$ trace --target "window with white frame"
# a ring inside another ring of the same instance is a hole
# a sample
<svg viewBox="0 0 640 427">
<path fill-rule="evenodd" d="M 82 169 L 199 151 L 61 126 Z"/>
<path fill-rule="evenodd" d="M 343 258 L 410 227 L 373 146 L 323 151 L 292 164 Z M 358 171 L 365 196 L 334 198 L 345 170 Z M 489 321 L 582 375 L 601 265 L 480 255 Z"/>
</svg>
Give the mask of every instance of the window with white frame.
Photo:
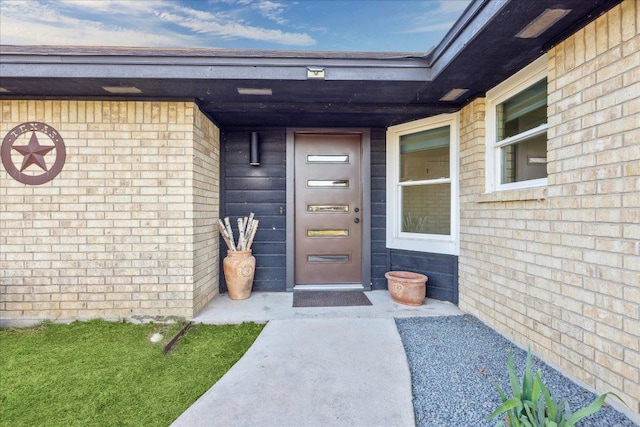
<svg viewBox="0 0 640 427">
<path fill-rule="evenodd" d="M 458 254 L 458 143 L 457 138 L 458 114 L 449 114 L 390 127 L 387 132 L 387 246 L 391 248 L 428 252 L 450 254 Z"/>
<path fill-rule="evenodd" d="M 486 192 L 542 186 L 547 185 L 547 60 L 545 55 L 504 82 L 487 92 L 486 133 L 487 153 Z"/>
</svg>

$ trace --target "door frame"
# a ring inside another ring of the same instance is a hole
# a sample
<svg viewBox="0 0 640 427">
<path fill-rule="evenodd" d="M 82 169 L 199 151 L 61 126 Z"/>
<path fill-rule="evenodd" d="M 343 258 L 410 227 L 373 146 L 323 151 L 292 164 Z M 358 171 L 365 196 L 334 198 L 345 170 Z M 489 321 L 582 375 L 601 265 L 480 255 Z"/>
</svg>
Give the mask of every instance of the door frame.
<svg viewBox="0 0 640 427">
<path fill-rule="evenodd" d="M 361 168 L 362 212 L 361 216 L 362 232 L 362 284 L 356 288 L 371 291 L 371 195 L 370 191 L 371 175 L 371 143 L 370 130 L 363 128 L 288 128 L 286 134 L 286 291 L 293 292 L 295 285 L 295 188 L 294 176 L 295 170 L 295 137 L 296 133 L 335 134 L 361 135 Z M 333 286 L 323 286 L 327 290 L 339 288 L 340 284 Z M 354 289 L 352 283 L 348 289 Z"/>
</svg>

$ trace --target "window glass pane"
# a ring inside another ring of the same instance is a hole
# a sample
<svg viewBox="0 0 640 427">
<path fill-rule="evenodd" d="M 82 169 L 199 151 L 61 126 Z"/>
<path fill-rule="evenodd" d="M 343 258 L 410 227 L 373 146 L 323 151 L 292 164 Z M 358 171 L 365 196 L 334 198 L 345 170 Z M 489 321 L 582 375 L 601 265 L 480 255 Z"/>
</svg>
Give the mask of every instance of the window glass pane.
<svg viewBox="0 0 640 427">
<path fill-rule="evenodd" d="M 349 205 L 307 205 L 307 212 L 320 213 L 345 213 L 349 212 Z"/>
<path fill-rule="evenodd" d="M 349 180 L 307 180 L 307 187 L 320 187 L 347 188 L 349 185 Z"/>
<path fill-rule="evenodd" d="M 349 155 L 307 155 L 307 162 L 312 163 L 349 163 Z"/>
<path fill-rule="evenodd" d="M 451 235 L 451 187 L 449 183 L 442 184 L 407 186 L 401 187 L 402 195 L 402 231 L 406 232 L 426 234 Z"/>
<path fill-rule="evenodd" d="M 547 122 L 547 80 L 545 79 L 497 106 L 497 140 L 499 141 L 513 136 L 534 128 Z"/>
<path fill-rule="evenodd" d="M 327 262 L 331 263 L 340 262 L 349 262 L 349 255 L 307 255 L 307 262 Z"/>
<path fill-rule="evenodd" d="M 450 157 L 449 153 L 450 137 L 450 130 L 449 126 L 446 126 L 438 128 L 401 136 L 400 141 L 400 182 L 446 178 L 450 178 Z"/>
<path fill-rule="evenodd" d="M 545 133 L 532 137 L 518 143 L 509 145 L 501 148 L 502 179 L 500 183 L 504 184 L 529 180 L 543 178 L 547 177 L 547 166 L 546 162 L 547 154 L 547 134 Z"/>
</svg>

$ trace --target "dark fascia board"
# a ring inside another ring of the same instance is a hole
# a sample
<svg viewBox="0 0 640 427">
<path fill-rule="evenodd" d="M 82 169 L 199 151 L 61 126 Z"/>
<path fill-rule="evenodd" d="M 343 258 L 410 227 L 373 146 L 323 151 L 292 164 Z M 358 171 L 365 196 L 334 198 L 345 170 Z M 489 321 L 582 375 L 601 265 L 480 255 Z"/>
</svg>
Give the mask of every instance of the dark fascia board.
<svg viewBox="0 0 640 427">
<path fill-rule="evenodd" d="M 448 31 L 438 45 L 433 47 L 427 55 L 427 59 L 431 67 L 460 36 L 460 35 L 467 27 L 476 16 L 478 13 L 490 0 L 472 0 L 462 14 Z"/>
<path fill-rule="evenodd" d="M 431 77 L 426 59 L 413 54 L 337 53 L 301 52 L 294 54 L 290 52 L 262 51 L 260 56 L 257 51 L 182 50 L 119 49 L 109 48 L 76 49 L 72 48 L 38 48 L 10 46 L 0 46 L 0 77 L 71 78 L 150 78 L 279 80 L 307 80 L 307 67 L 321 67 L 325 69 L 325 80 L 358 81 L 376 80 L 397 81 L 429 81 Z"/>
<path fill-rule="evenodd" d="M 465 10 L 461 16 L 439 44 L 432 52 L 428 58 L 432 79 L 436 78 L 464 49 L 493 19 L 508 2 L 504 0 L 473 0 Z"/>
<path fill-rule="evenodd" d="M 417 52 L 399 52 L 325 51 L 277 50 L 226 49 L 208 48 L 150 48 L 146 47 L 72 46 L 34 46 L 0 45 L 0 54 L 27 55 L 37 55 L 41 57 L 52 56 L 58 56 L 89 57 L 93 56 L 106 57 L 112 56 L 125 57 L 139 57 L 196 58 L 280 58 L 303 59 L 369 59 L 373 60 L 388 59 L 425 58 L 424 54 Z"/>
</svg>

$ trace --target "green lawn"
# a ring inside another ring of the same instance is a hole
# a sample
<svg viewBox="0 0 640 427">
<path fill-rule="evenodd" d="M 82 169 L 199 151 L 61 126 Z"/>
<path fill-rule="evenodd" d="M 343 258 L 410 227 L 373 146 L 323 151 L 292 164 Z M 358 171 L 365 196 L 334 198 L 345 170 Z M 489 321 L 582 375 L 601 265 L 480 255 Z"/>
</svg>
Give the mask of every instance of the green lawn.
<svg viewBox="0 0 640 427">
<path fill-rule="evenodd" d="M 262 330 L 263 325 L 249 324 L 222 326 L 193 325 L 168 354 L 163 354 L 162 347 L 181 327 L 180 323 L 175 325 L 113 323 L 97 320 L 66 325 L 48 323 L 34 328 L 0 330 L 0 426 L 146 426 L 167 426 L 220 378 L 248 349 Z M 152 345 L 149 339 L 156 331 L 166 336 L 164 341 Z"/>
</svg>

